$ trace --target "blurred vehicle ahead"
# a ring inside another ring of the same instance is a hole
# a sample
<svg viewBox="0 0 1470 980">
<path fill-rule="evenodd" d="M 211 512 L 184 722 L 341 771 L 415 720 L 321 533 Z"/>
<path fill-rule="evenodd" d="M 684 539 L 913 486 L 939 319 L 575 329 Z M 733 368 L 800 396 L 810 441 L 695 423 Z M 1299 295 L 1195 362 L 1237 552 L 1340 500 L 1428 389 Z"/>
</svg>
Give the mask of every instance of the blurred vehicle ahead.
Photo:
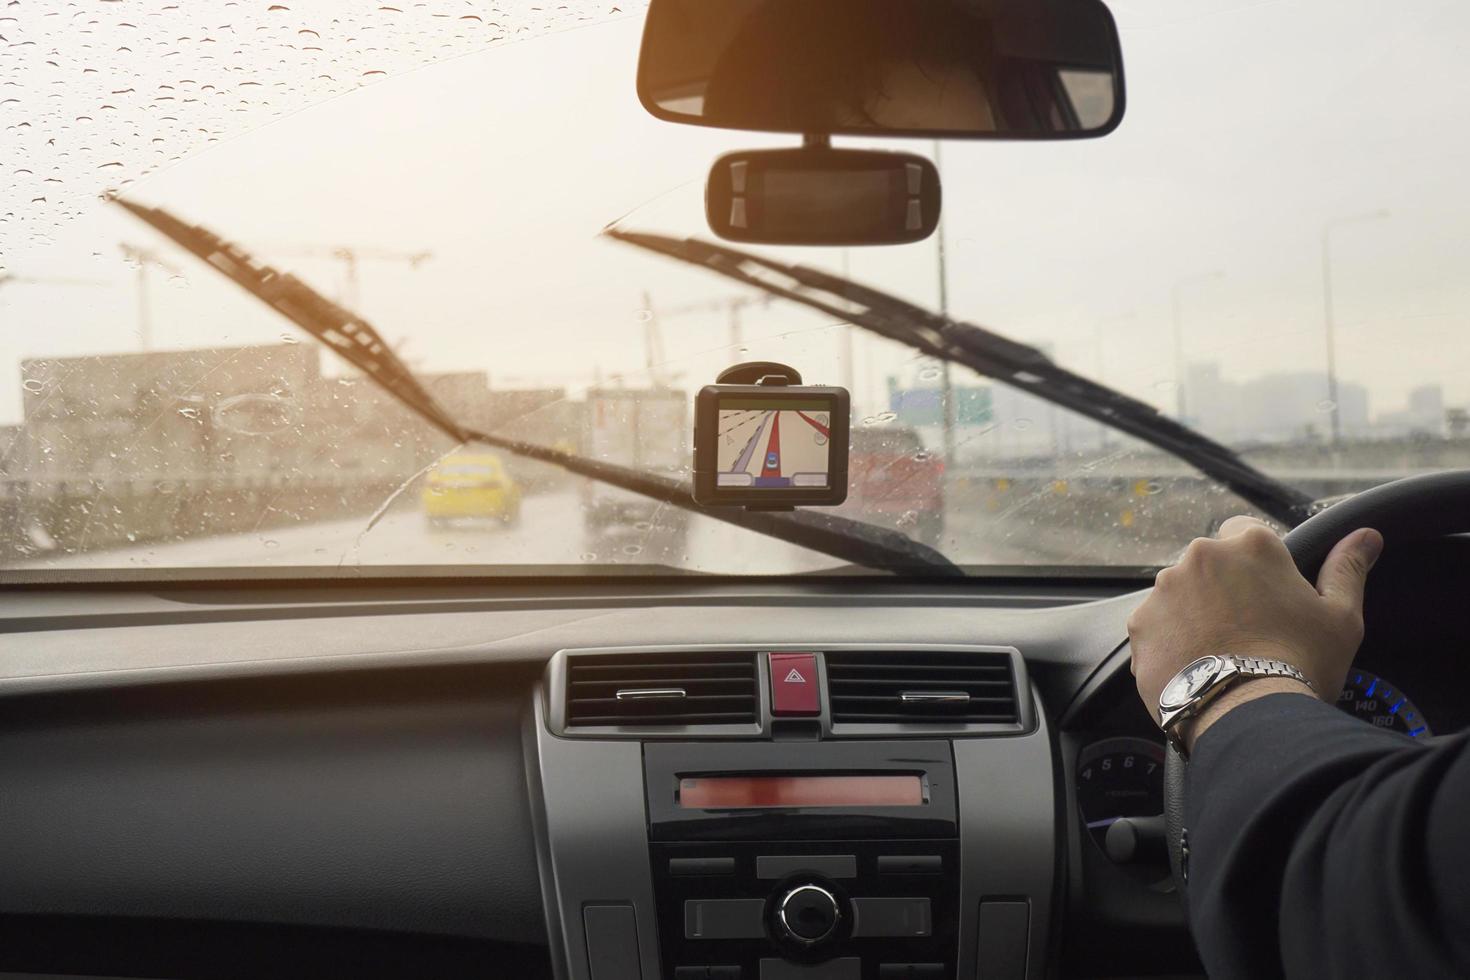
<svg viewBox="0 0 1470 980">
<path fill-rule="evenodd" d="M 917 431 L 906 427 L 854 428 L 850 436 L 849 477 L 849 497 L 840 512 L 898 528 L 926 545 L 937 545 L 942 537 L 944 526 L 944 463 L 939 454 L 926 449 Z"/>
<path fill-rule="evenodd" d="M 652 476 L 684 478 L 689 464 L 688 427 L 688 398 L 686 392 L 663 388 L 640 389 L 602 388 L 588 391 L 587 455 L 594 459 L 630 467 Z M 688 513 L 645 496 L 589 479 L 583 487 L 582 506 L 585 528 L 593 537 L 659 522 L 682 534 Z"/>
<path fill-rule="evenodd" d="M 521 505 L 521 489 L 511 477 L 498 455 L 479 453 L 459 453 L 445 457 L 427 474 L 422 499 L 426 519 L 431 525 L 457 518 L 494 518 L 509 526 L 519 522 Z"/>
</svg>

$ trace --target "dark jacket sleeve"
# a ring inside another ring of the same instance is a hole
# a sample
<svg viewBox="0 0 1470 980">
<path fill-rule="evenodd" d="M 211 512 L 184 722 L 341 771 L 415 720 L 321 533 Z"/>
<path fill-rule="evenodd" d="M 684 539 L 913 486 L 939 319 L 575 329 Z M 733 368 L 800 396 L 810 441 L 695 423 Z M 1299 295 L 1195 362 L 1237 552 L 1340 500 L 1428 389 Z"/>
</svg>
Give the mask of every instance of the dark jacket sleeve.
<svg viewBox="0 0 1470 980">
<path fill-rule="evenodd" d="M 1185 823 L 1189 847 L 1189 918 L 1202 960 L 1212 980 L 1251 978 L 1470 977 L 1470 742 L 1462 735 L 1427 744 L 1365 724 L 1314 698 L 1279 692 L 1232 709 L 1198 739 L 1187 769 Z"/>
</svg>

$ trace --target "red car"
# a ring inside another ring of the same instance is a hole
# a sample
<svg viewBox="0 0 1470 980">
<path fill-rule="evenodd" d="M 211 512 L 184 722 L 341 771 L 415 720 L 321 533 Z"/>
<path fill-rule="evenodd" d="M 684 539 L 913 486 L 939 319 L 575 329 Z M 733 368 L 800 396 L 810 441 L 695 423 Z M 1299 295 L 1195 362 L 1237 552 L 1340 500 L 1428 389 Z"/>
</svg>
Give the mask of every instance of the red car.
<svg viewBox="0 0 1470 980">
<path fill-rule="evenodd" d="M 936 545 L 944 530 L 944 504 L 943 481 L 945 465 L 939 454 L 926 449 L 916 431 L 907 427 L 857 428 L 850 435 L 849 496 L 840 511 L 865 520 L 891 525 L 923 543 Z"/>
</svg>

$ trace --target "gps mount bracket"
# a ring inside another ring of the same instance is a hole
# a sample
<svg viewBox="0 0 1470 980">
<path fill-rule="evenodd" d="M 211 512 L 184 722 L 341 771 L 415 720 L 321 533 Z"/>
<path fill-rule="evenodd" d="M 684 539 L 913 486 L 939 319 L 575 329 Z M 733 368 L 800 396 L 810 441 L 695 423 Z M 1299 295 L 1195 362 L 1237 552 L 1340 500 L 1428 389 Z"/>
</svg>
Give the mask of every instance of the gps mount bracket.
<svg viewBox="0 0 1470 980">
<path fill-rule="evenodd" d="M 733 365 L 720 373 L 715 380 L 717 384 L 769 385 L 774 386 L 798 386 L 802 384 L 802 376 L 796 369 L 778 362 L 764 361 L 751 361 Z"/>
</svg>

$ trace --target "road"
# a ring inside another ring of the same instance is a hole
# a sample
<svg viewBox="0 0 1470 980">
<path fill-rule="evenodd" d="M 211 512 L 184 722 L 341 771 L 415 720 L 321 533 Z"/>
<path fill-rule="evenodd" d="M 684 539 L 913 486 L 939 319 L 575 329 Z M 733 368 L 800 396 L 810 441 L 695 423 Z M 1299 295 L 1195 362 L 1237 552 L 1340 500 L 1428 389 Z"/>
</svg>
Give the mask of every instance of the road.
<svg viewBox="0 0 1470 980">
<path fill-rule="evenodd" d="M 709 518 L 693 515 L 683 536 L 677 531 L 674 507 L 653 526 L 631 527 L 593 540 L 584 533 L 579 496 L 574 490 L 525 497 L 520 524 L 508 528 L 495 521 L 464 520 L 445 526 L 429 526 L 413 500 L 388 510 L 369 531 L 369 515 L 288 527 L 262 528 L 259 532 L 188 538 L 180 541 L 140 543 L 126 548 L 75 554 L 55 554 L 18 565 L 25 568 L 189 567 L 238 565 L 275 567 L 376 565 L 566 564 L 580 565 L 664 563 L 695 570 L 739 574 L 756 573 L 785 574 L 833 567 L 837 560 Z"/>
<path fill-rule="evenodd" d="M 508 528 L 493 520 L 465 520 L 442 526 L 429 526 L 413 495 L 407 494 L 370 526 L 370 515 L 167 542 L 140 542 L 129 547 L 72 554 L 55 552 L 10 567 L 39 569 L 181 567 L 316 567 L 462 565 L 668 565 L 687 570 L 723 574 L 789 574 L 833 568 L 844 562 L 733 525 L 667 507 L 651 525 L 629 526 L 595 537 L 585 531 L 579 492 L 568 490 L 525 497 L 519 524 Z M 1070 519 L 1063 513 L 1031 519 L 1027 504 L 1014 504 L 1013 514 L 988 508 L 950 488 L 941 551 L 963 565 L 1074 564 L 1148 565 L 1166 563 L 1186 540 L 1167 545 L 1139 538 L 1110 522 Z M 1050 500 L 1048 491 L 1031 495 Z"/>
</svg>

